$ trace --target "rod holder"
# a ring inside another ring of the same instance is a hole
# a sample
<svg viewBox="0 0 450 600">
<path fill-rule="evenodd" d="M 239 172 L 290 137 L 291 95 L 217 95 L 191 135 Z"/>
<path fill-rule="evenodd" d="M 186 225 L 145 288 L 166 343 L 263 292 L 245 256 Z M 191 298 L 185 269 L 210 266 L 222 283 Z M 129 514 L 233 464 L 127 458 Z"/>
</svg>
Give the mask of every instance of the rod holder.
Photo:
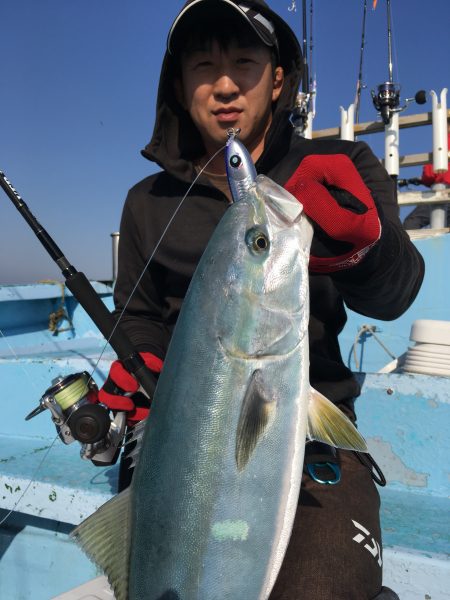
<svg viewBox="0 0 450 600">
<path fill-rule="evenodd" d="M 449 160 L 448 156 L 447 115 L 447 93 L 448 89 L 444 88 L 441 92 L 439 103 L 438 96 L 433 89 L 430 93 L 432 101 L 432 120 L 433 142 L 433 168 L 436 173 L 448 171 L 448 164 Z"/>
<path fill-rule="evenodd" d="M 389 123 L 385 125 L 385 167 L 390 176 L 399 176 L 399 113 L 394 111 L 391 115 Z"/>
<path fill-rule="evenodd" d="M 447 215 L 447 204 L 430 204 L 430 229 L 440 229 L 446 227 Z M 434 192 L 438 192 L 441 190 L 445 190 L 447 186 L 441 183 L 432 184 L 431 188 Z"/>
<path fill-rule="evenodd" d="M 340 110 L 341 117 L 340 134 L 340 140 L 354 141 L 354 128 L 355 108 L 355 104 L 351 104 L 346 111 L 341 105 Z"/>
<path fill-rule="evenodd" d="M 118 269 L 118 258 L 119 240 L 120 236 L 119 232 L 114 232 L 110 234 L 112 239 L 112 279 L 114 283 L 117 279 Z"/>
</svg>

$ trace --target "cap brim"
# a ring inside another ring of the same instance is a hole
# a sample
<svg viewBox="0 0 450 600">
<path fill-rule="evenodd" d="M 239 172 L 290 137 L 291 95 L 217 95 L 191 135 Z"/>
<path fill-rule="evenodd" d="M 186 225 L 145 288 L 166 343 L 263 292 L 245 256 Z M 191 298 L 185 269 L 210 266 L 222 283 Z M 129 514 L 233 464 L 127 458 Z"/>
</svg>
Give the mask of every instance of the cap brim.
<svg viewBox="0 0 450 600">
<path fill-rule="evenodd" d="M 201 8 L 211 10 L 214 3 L 209 0 L 195 0 L 184 7 L 175 20 L 170 29 L 167 40 L 167 49 L 170 54 L 174 54 L 175 48 L 175 31 L 178 25 L 178 31 L 180 30 L 180 26 L 181 21 L 186 19 L 187 13 L 192 19 L 195 15 L 192 13 L 193 9 L 200 13 Z M 264 44 L 272 48 L 275 44 L 269 37 L 269 35 L 265 36 L 263 32 L 257 28 L 252 21 L 240 7 L 231 0 L 216 0 L 215 4 L 222 7 L 228 6 L 237 14 L 243 18 L 257 35 Z"/>
</svg>

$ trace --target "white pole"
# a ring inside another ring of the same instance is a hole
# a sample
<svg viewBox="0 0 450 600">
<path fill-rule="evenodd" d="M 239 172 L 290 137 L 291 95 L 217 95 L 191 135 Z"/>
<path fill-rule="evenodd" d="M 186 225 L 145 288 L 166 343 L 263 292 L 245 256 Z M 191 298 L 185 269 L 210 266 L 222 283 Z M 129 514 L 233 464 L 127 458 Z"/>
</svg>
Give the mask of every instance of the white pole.
<svg viewBox="0 0 450 600">
<path fill-rule="evenodd" d="M 434 205 L 430 205 L 430 229 L 440 229 L 446 227 L 447 205 L 445 204 L 438 204 Z M 432 185 L 431 189 L 436 192 L 443 189 L 447 189 L 445 184 L 438 183 Z"/>
<path fill-rule="evenodd" d="M 430 93 L 432 100 L 433 151 L 433 168 L 435 172 L 444 172 L 448 170 L 448 149 L 447 126 L 447 101 L 446 103 L 447 87 L 441 91 L 440 102 L 439 104 L 437 94 L 432 90 Z"/>
<path fill-rule="evenodd" d="M 390 122 L 385 127 L 385 168 L 391 176 L 399 176 L 399 113 L 394 111 L 391 115 Z"/>
<path fill-rule="evenodd" d="M 115 282 L 117 278 L 118 268 L 118 255 L 119 239 L 120 235 L 118 231 L 111 234 L 112 242 L 112 274 L 113 282 Z"/>
<path fill-rule="evenodd" d="M 340 109 L 341 116 L 340 135 L 340 139 L 350 141 L 354 141 L 354 122 L 355 104 L 351 104 L 347 111 L 341 106 Z"/>
</svg>

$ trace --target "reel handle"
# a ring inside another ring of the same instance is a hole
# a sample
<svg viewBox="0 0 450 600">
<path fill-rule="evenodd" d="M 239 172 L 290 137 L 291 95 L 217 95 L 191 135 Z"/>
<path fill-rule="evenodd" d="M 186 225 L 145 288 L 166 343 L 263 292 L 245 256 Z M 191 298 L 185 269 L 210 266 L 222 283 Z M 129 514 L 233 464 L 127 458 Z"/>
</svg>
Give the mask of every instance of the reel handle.
<svg viewBox="0 0 450 600">
<path fill-rule="evenodd" d="M 46 406 L 41 404 L 39 404 L 36 408 L 31 411 L 25 418 L 26 421 L 28 421 L 41 413 L 46 410 Z"/>
</svg>

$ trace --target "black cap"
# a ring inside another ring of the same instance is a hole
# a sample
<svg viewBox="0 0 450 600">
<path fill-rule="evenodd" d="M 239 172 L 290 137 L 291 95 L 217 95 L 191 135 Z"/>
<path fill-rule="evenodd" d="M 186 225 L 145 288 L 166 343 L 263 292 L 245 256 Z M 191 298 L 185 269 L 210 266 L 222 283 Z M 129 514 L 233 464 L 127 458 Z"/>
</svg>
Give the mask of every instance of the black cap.
<svg viewBox="0 0 450 600">
<path fill-rule="evenodd" d="M 214 5 L 222 7 L 229 6 L 234 12 L 242 17 L 252 28 L 264 44 L 270 47 L 275 47 L 278 51 L 278 44 L 273 23 L 266 17 L 245 2 L 235 2 L 232 0 L 194 0 L 181 11 L 173 23 L 168 35 L 167 44 L 167 49 L 170 54 L 174 54 L 175 39 L 181 28 L 180 23 L 187 20 L 186 14 L 193 18 L 197 12 L 197 15 L 208 9 L 211 10 Z"/>
</svg>

